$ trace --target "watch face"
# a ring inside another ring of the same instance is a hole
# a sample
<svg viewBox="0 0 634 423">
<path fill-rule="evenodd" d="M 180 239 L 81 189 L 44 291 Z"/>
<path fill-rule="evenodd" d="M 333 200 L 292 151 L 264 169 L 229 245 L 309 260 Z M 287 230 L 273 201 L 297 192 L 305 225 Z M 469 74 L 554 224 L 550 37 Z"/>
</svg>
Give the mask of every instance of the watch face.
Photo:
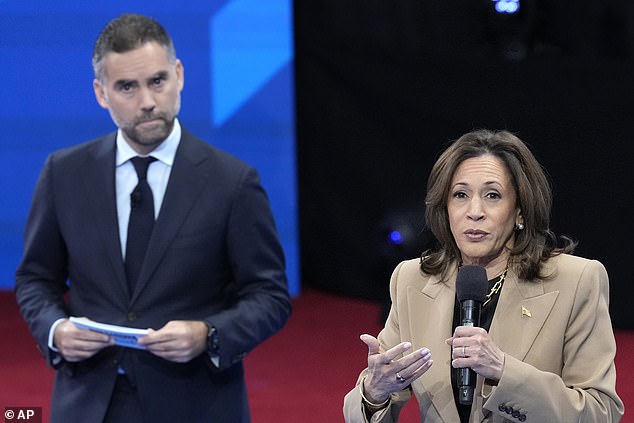
<svg viewBox="0 0 634 423">
<path fill-rule="evenodd" d="M 213 326 L 209 326 L 208 335 L 208 347 L 211 352 L 214 352 L 218 350 L 218 344 L 219 342 L 216 328 Z"/>
</svg>

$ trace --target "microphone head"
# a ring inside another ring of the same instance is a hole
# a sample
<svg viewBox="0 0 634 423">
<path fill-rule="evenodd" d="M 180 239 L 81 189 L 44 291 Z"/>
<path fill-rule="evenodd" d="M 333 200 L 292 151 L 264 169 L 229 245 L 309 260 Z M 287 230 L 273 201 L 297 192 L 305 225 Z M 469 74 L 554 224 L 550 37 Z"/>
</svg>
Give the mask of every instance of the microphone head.
<svg viewBox="0 0 634 423">
<path fill-rule="evenodd" d="M 456 291 L 458 300 L 461 302 L 465 300 L 474 300 L 479 302 L 483 302 L 485 301 L 488 289 L 488 281 L 486 271 L 483 267 L 475 265 L 464 265 L 458 269 L 456 284 Z"/>
</svg>

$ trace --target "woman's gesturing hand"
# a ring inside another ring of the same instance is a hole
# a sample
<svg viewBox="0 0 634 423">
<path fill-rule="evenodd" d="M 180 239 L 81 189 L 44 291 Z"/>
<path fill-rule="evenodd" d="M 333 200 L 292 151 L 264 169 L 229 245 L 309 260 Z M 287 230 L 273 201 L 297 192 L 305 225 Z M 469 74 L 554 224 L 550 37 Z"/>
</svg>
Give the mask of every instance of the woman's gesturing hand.
<svg viewBox="0 0 634 423">
<path fill-rule="evenodd" d="M 396 358 L 413 347 L 410 342 L 403 342 L 384 352 L 381 351 L 380 344 L 376 338 L 368 334 L 364 334 L 359 337 L 368 347 L 368 372 L 364 382 L 363 390 L 368 400 L 377 403 L 384 402 L 392 392 L 396 392 L 403 389 L 423 374 L 432 366 L 431 353 L 428 348 L 422 348 L 400 358 Z"/>
</svg>

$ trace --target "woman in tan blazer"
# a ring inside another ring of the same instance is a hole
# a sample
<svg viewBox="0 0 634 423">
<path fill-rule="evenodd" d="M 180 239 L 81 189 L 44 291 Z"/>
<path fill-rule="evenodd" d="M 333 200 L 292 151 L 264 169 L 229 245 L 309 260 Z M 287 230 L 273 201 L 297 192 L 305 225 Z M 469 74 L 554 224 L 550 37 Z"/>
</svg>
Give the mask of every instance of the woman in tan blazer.
<svg viewBox="0 0 634 423">
<path fill-rule="evenodd" d="M 607 272 L 600 262 L 569 255 L 576 244 L 564 237 L 561 246 L 549 227 L 551 192 L 547 178 L 532 153 L 520 139 L 508 132 L 480 130 L 468 133 L 456 140 L 438 159 L 429 177 L 426 204 L 427 224 L 439 242 L 437 247 L 424 253 L 421 259 L 402 262 L 394 271 L 390 285 L 392 305 L 385 327 L 376 338 L 369 335 L 360 336 L 369 348 L 368 365 L 344 400 L 344 414 L 347 423 L 368 422 L 396 422 L 403 406 L 414 394 L 419 404 L 421 423 L 529 422 L 618 422 L 623 414 L 623 404 L 615 390 L 616 373 L 614 363 L 616 347 L 608 309 L 609 288 Z M 460 266 L 475 265 L 483 267 L 489 284 L 478 327 L 460 326 L 459 303 L 456 299 L 456 280 Z M 472 405 L 458 402 L 458 370 L 470 367 L 477 376 Z"/>
</svg>

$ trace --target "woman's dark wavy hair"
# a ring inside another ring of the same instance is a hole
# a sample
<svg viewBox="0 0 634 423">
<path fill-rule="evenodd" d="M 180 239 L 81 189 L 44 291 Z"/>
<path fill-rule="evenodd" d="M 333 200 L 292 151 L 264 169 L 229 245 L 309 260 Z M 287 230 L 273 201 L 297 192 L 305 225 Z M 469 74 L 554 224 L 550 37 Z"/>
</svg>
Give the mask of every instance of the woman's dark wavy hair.
<svg viewBox="0 0 634 423">
<path fill-rule="evenodd" d="M 551 186 L 543 169 L 526 144 L 513 134 L 507 131 L 476 130 L 462 136 L 451 144 L 440 156 L 433 167 L 428 180 L 426 202 L 426 224 L 438 241 L 437 246 L 424 252 L 421 259 L 421 269 L 428 274 L 439 274 L 445 279 L 451 264 L 461 260 L 461 255 L 450 228 L 447 205 L 452 179 L 459 165 L 467 159 L 487 155 L 492 155 L 500 159 L 505 165 L 510 175 L 524 223 L 524 230 L 515 230 L 515 242 L 511 252 L 509 268 L 522 279 L 529 280 L 548 277 L 542 273 L 542 263 L 552 256 L 573 251 L 577 243 L 566 237 L 562 237 L 562 245 L 558 247 L 558 238 L 549 228 L 552 197 Z"/>
</svg>

